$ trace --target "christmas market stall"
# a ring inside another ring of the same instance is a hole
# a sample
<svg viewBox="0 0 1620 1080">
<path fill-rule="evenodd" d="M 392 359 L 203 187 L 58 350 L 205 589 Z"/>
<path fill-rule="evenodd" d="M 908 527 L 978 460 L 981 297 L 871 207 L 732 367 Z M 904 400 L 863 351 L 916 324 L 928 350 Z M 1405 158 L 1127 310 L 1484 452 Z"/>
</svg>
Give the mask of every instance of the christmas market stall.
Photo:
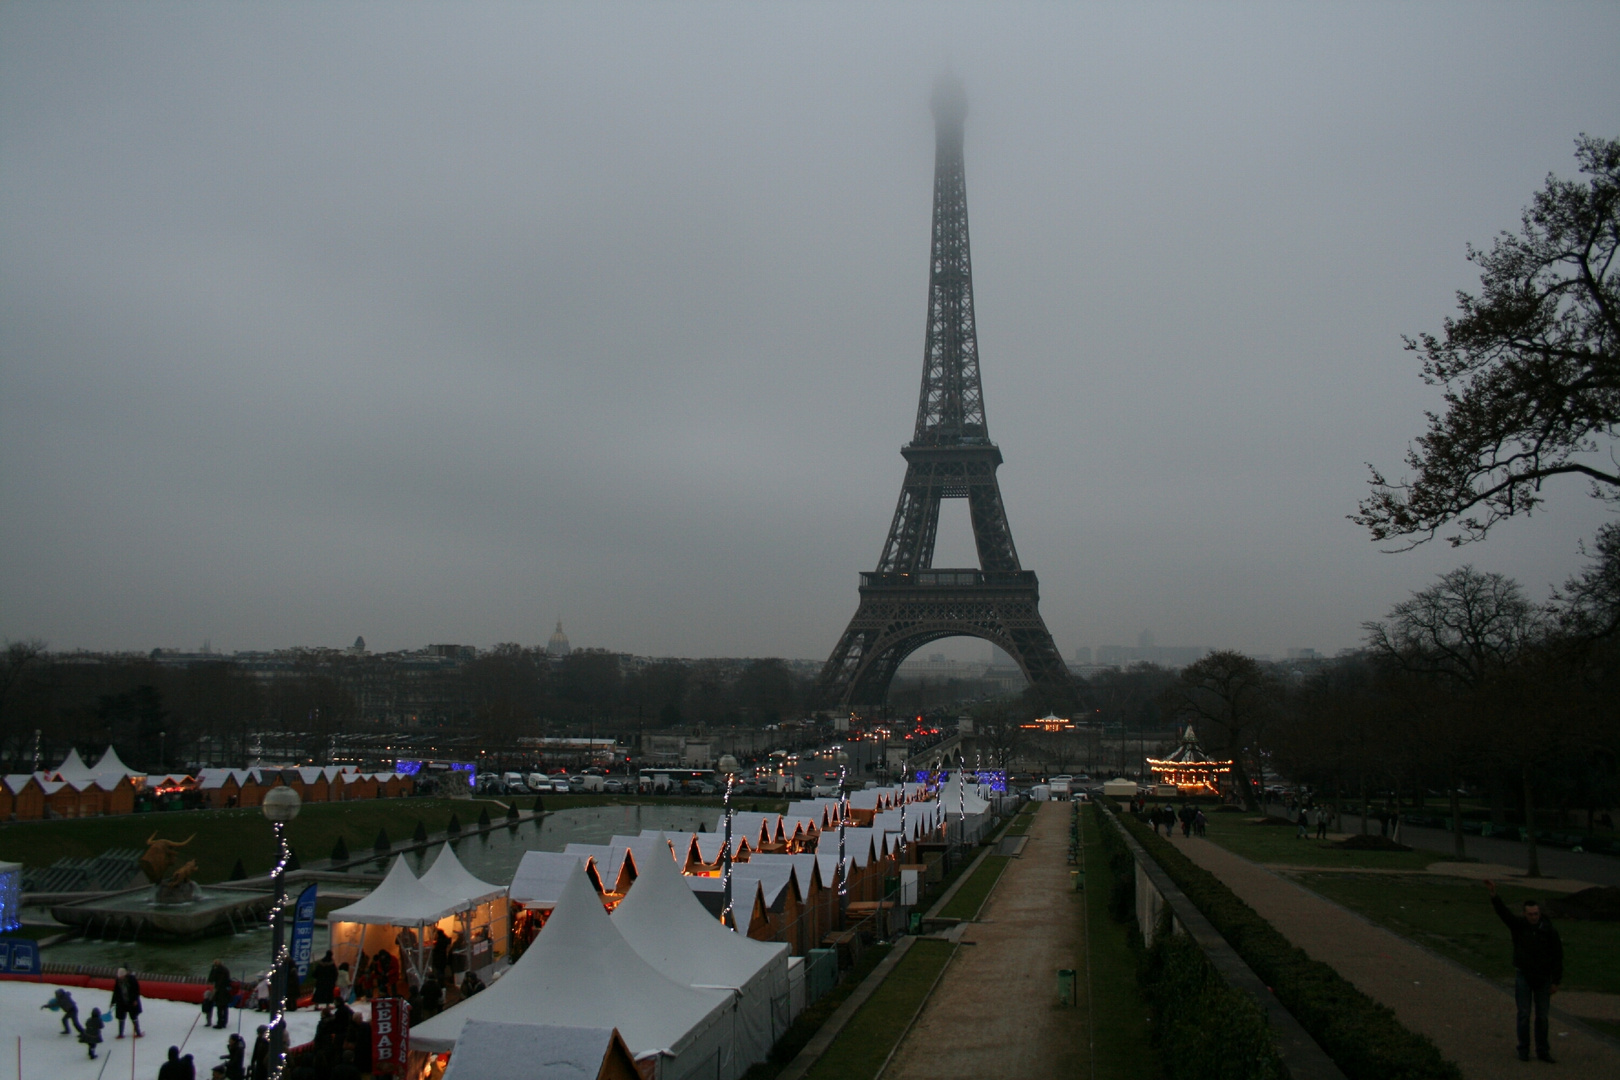
<svg viewBox="0 0 1620 1080">
<path fill-rule="evenodd" d="M 412 872 L 401 855 L 397 857 L 383 881 L 366 898 L 329 913 L 330 946 L 335 964 L 349 964 L 361 996 L 391 996 L 400 992 L 407 971 L 419 982 L 424 980 L 430 964 L 433 930 L 454 934 L 459 928 L 459 915 L 467 907 L 427 888 Z"/>
<path fill-rule="evenodd" d="M 453 918 L 459 925 L 451 940 L 449 960 L 453 971 L 482 970 L 504 958 L 508 952 L 509 904 L 507 888 L 483 881 L 466 870 L 449 844 L 444 844 L 432 866 L 418 880 L 423 887 L 457 905 Z"/>
<path fill-rule="evenodd" d="M 670 978 L 641 957 L 614 925 L 582 866 L 575 865 L 544 930 L 504 976 L 485 989 L 412 1028 L 411 1050 L 429 1055 L 451 1055 L 469 1021 L 616 1029 L 646 1074 L 666 1080 L 734 1080 L 737 1072 L 721 1072 L 721 1063 L 737 1057 L 728 1045 L 734 994 L 728 991 L 696 988 Z"/>
</svg>

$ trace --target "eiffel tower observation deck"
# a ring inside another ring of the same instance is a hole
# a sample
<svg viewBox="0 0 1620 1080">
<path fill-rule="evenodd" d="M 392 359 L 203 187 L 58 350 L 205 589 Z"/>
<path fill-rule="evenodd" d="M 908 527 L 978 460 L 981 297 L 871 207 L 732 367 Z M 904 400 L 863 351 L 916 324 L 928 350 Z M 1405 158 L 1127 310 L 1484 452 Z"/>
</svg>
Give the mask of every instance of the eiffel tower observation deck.
<svg viewBox="0 0 1620 1080">
<path fill-rule="evenodd" d="M 989 436 L 981 379 L 974 307 L 963 148 L 967 101 L 960 83 L 947 77 L 937 85 L 931 103 L 937 129 L 929 294 L 921 390 L 912 441 L 900 451 L 908 466 L 896 510 L 877 568 L 860 576 L 860 606 L 817 678 L 817 697 L 822 704 L 855 707 L 882 704 L 900 662 L 919 647 L 944 637 L 973 635 L 1008 652 L 1032 684 L 1055 704 L 1068 704 L 1076 687 L 1039 613 L 1037 575 L 1022 568 L 1009 530 L 996 473 L 1003 456 Z M 967 499 L 979 567 L 935 568 L 932 564 L 942 498 Z"/>
</svg>

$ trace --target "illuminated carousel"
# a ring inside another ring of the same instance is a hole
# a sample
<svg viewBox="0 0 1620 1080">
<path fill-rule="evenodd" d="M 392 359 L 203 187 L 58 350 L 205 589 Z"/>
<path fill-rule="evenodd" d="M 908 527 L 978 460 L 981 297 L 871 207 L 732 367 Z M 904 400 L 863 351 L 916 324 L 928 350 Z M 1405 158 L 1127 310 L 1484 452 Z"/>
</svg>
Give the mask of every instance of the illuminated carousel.
<svg viewBox="0 0 1620 1080">
<path fill-rule="evenodd" d="M 1224 777 L 1231 772 L 1232 760 L 1215 760 L 1210 758 L 1200 745 L 1193 727 L 1190 723 L 1183 733 L 1180 745 L 1164 759 L 1147 758 L 1147 763 L 1156 783 L 1174 785 L 1181 795 L 1219 795 Z"/>
</svg>

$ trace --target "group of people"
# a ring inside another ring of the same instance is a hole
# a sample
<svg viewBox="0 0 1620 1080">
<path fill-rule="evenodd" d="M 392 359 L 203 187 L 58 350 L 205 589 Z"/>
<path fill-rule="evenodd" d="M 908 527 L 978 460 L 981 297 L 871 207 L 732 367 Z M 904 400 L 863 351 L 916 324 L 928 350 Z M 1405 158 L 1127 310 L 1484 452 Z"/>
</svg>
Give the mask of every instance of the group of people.
<svg viewBox="0 0 1620 1080">
<path fill-rule="evenodd" d="M 1148 822 L 1157 834 L 1162 826 L 1165 836 L 1171 836 L 1179 823 L 1183 837 L 1197 836 L 1206 837 L 1207 819 L 1201 809 L 1189 803 L 1185 803 L 1178 809 L 1166 803 L 1154 808 L 1143 800 L 1136 812 L 1139 819 Z"/>
<path fill-rule="evenodd" d="M 1303 804 L 1298 807 L 1295 819 L 1296 827 L 1296 838 L 1304 839 L 1314 835 L 1314 839 L 1323 840 L 1327 839 L 1328 826 L 1333 816 L 1331 809 L 1324 806 L 1308 806 Z"/>
<path fill-rule="evenodd" d="M 100 1010 L 92 1007 L 89 1015 L 82 1023 L 79 1018 L 79 1006 L 66 988 L 57 988 L 52 999 L 40 1007 L 63 1013 L 61 1035 L 77 1034 L 78 1041 L 86 1046 L 88 1057 L 93 1060 L 97 1057 L 96 1049 L 104 1040 L 102 1032 L 108 1021 L 116 1018 L 118 1040 L 126 1037 L 126 1024 L 131 1024 L 134 1038 L 144 1038 L 139 1019 L 142 1010 L 139 980 L 125 968 L 118 968 L 115 975 L 108 1014 L 104 1016 Z"/>
</svg>

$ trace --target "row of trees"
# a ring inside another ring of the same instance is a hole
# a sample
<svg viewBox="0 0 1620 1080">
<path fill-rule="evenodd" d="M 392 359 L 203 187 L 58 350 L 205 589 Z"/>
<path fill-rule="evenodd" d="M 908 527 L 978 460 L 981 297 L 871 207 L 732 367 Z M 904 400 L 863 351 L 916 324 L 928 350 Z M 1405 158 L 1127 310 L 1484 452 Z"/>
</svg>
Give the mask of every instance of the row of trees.
<svg viewBox="0 0 1620 1080">
<path fill-rule="evenodd" d="M 1172 677 L 1160 672 L 1159 707 L 1177 723 L 1192 723 L 1212 756 L 1232 758 L 1234 788 L 1251 810 L 1259 810 L 1268 772 L 1310 786 L 1324 802 L 1423 804 L 1429 793 L 1443 793 L 1460 857 L 1463 853 L 1463 798 L 1468 792 L 1488 795 L 1491 818 L 1500 825 L 1512 814 L 1530 828 L 1530 872 L 1539 872 L 1534 840 L 1537 807 L 1585 811 L 1588 828 L 1595 812 L 1620 805 L 1620 589 L 1620 523 L 1600 530 L 1589 564 L 1543 603 L 1534 602 L 1512 579 L 1464 565 L 1392 607 L 1384 619 L 1365 623 L 1364 648 L 1302 674 L 1231 651 L 1214 652 Z"/>
<path fill-rule="evenodd" d="M 396 657 L 312 653 L 266 670 L 223 657 L 173 665 L 146 658 L 50 654 L 40 643 L 10 643 L 0 661 L 0 759 L 6 771 L 32 770 L 36 749 L 43 764 L 54 765 L 70 746 L 99 750 L 110 743 L 133 765 L 156 769 L 210 761 L 244 762 L 257 732 L 296 733 L 314 754 L 345 733 L 420 728 L 451 731 L 502 744 L 524 735 L 556 734 L 592 723 L 603 734 L 680 725 L 759 726 L 801 715 L 810 683 L 781 660 L 669 660 L 637 665 L 616 654 L 585 649 L 556 660 L 535 649 L 506 644 L 458 663 L 414 664 Z"/>
</svg>

